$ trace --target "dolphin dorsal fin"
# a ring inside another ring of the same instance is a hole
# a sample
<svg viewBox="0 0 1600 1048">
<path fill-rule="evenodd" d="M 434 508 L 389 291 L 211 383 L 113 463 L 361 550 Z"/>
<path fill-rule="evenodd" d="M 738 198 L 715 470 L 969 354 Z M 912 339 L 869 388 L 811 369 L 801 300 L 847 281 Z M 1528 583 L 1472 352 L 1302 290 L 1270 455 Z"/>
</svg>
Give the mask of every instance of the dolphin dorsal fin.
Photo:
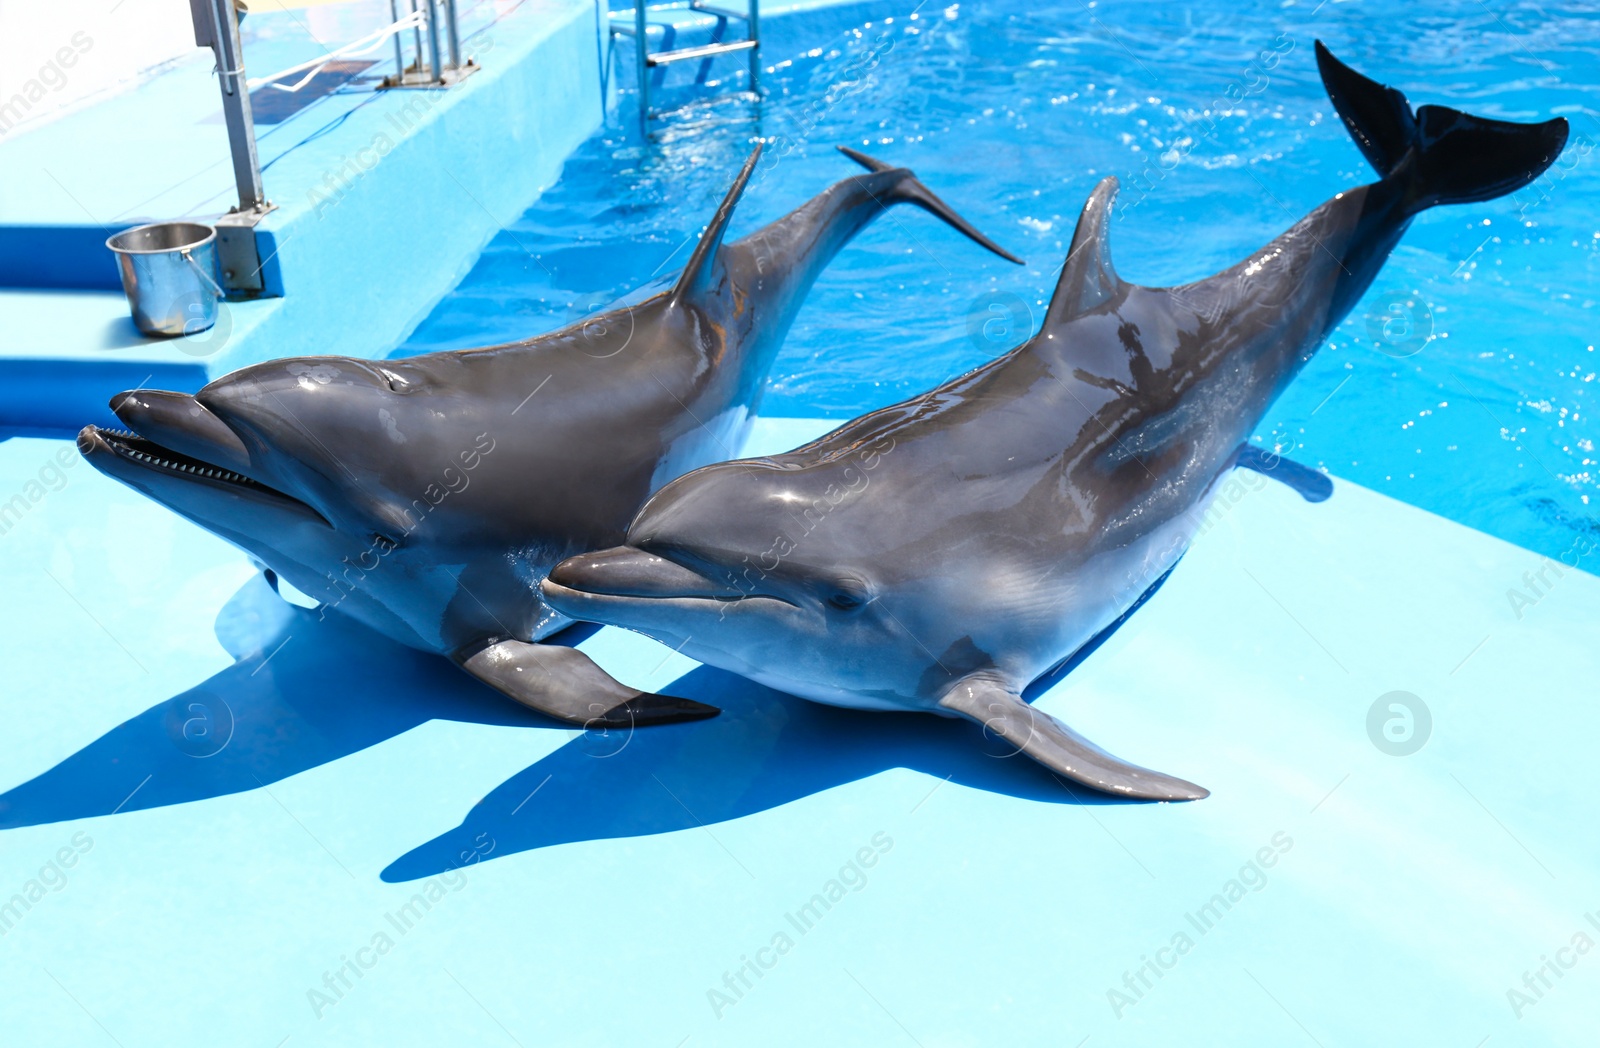
<svg viewBox="0 0 1600 1048">
<path fill-rule="evenodd" d="M 1099 183 L 1089 197 L 1080 215 L 1068 255 L 1045 317 L 1043 329 L 1068 321 L 1113 299 L 1124 285 L 1112 266 L 1108 235 L 1111 208 L 1119 188 L 1118 179 L 1109 175 Z"/>
<path fill-rule="evenodd" d="M 763 144 L 758 142 L 707 227 L 671 293 L 672 304 L 679 304 L 708 289 L 712 284 L 718 252 L 733 212 L 741 197 L 763 149 Z"/>
</svg>

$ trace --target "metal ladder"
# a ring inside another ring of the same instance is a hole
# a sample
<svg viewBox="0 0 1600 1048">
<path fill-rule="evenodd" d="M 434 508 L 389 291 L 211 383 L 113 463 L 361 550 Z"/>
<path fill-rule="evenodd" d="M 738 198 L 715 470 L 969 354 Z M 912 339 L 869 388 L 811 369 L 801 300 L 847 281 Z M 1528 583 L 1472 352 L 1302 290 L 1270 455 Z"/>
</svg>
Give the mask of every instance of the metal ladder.
<svg viewBox="0 0 1600 1048">
<path fill-rule="evenodd" d="M 636 40 L 637 74 L 639 85 L 639 115 L 641 131 L 648 136 L 648 124 L 651 114 L 649 94 L 650 69 L 680 61 L 710 58 L 722 54 L 748 51 L 751 89 L 759 92 L 759 0 L 748 0 L 748 13 L 742 13 L 699 0 L 657 5 L 654 10 L 689 10 L 711 15 L 727 21 L 738 20 L 747 24 L 747 39 L 651 52 L 648 48 L 647 25 L 647 0 L 635 0 L 633 25 L 613 23 L 609 26 L 612 39 L 619 35 L 630 36 Z"/>
</svg>

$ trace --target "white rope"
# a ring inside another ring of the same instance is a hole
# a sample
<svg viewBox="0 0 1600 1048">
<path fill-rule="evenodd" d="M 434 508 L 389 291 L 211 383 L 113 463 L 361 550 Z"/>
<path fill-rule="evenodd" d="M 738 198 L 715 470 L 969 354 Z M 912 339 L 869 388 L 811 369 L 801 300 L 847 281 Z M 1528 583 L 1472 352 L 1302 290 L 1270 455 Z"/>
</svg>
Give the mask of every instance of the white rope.
<svg viewBox="0 0 1600 1048">
<path fill-rule="evenodd" d="M 395 22 L 318 58 L 307 61 L 268 76 L 248 79 L 246 87 L 251 91 L 264 85 L 286 92 L 298 92 L 330 63 L 341 59 L 361 56 L 378 50 L 391 37 L 408 29 L 425 26 L 427 20 L 425 9 L 418 9 Z M 274 82 L 307 70 L 306 75 L 291 86 Z"/>
</svg>

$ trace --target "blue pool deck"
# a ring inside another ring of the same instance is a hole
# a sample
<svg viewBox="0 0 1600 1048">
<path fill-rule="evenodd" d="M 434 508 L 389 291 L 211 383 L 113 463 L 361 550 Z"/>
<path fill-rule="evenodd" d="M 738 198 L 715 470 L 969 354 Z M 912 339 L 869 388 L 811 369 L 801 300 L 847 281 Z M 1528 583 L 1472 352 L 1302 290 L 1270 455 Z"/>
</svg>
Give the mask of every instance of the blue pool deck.
<svg viewBox="0 0 1600 1048">
<path fill-rule="evenodd" d="M 707 669 L 639 636 L 603 628 L 580 645 L 625 682 L 716 702 L 727 711 L 711 721 L 606 737 L 550 726 L 432 658 L 280 601 L 238 551 L 76 461 L 68 442 L 17 437 L 0 443 L 0 496 L 22 496 L 0 537 L 8 676 L 0 707 L 0 906 L 0 1004 L 8 1044 L 237 1045 L 1154 1045 L 1590 1044 L 1600 957 L 1570 949 L 1577 934 L 1600 942 L 1600 855 L 1587 802 L 1600 791 L 1595 681 L 1600 580 L 1342 481 L 1321 505 L 1248 473 L 1166 585 L 1127 625 L 1038 703 L 1116 753 L 1207 785 L 1211 798 L 1187 805 L 1122 804 L 1068 791 L 1034 765 L 985 748 L 976 729 L 932 717 L 828 710 Z M 1427 743 L 1407 757 L 1381 753 L 1367 732 L 1369 707 L 1400 690 L 1431 711 Z M 787 449 L 829 424 L 768 418 L 746 450 Z M 1574 964 L 1535 999 L 1522 981 L 1548 959 Z M 1530 993 L 1519 1019 L 1506 993 Z M 1509 590 L 1536 598 L 1514 611 Z"/>
<path fill-rule="evenodd" d="M 250 361 L 301 353 L 390 353 L 604 121 L 626 121 L 631 42 L 608 54 L 594 0 L 463 0 L 464 35 L 484 69 L 450 92 L 338 91 L 261 134 L 267 191 L 279 207 L 261 227 L 272 296 L 228 305 L 216 330 L 189 341 L 140 339 L 102 246 L 106 234 L 145 219 L 217 216 L 231 185 L 210 61 L 182 61 L 141 88 L 0 143 L 0 577 L 6 676 L 0 704 L 0 1046 L 584 1045 L 1157 1046 L 1582 1045 L 1600 1022 L 1600 848 L 1587 802 L 1599 793 L 1600 584 L 1590 552 L 1573 568 L 1345 481 L 1320 505 L 1253 474 L 1240 474 L 1189 555 L 1144 608 L 1037 703 L 1117 755 L 1206 785 L 1213 796 L 1191 805 L 1126 804 L 1071 789 L 955 720 L 834 710 L 775 693 L 613 628 L 567 636 L 626 683 L 721 705 L 715 720 L 630 733 L 586 734 L 544 721 L 432 657 L 279 599 L 244 554 L 82 463 L 68 436 L 128 386 L 191 389 Z M 358 0 L 246 20 L 253 76 L 315 56 L 315 39 L 346 40 L 383 20 L 384 0 Z M 763 8 L 769 62 L 888 6 L 802 0 Z M 818 419 L 761 418 L 745 452 L 784 451 L 833 426 Z M 716 25 L 681 13 L 652 45 L 701 43 Z M 1414 752 L 1393 753 L 1394 704 L 1412 712 Z M 392 148 L 356 174 L 348 163 L 382 134 Z"/>
</svg>

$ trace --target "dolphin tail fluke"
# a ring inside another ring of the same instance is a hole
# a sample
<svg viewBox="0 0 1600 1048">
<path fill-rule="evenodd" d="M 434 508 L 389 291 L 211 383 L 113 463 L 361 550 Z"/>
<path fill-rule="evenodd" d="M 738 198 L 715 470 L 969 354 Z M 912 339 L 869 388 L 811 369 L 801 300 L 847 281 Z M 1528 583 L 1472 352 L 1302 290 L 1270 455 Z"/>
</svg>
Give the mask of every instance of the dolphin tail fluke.
<svg viewBox="0 0 1600 1048">
<path fill-rule="evenodd" d="M 1442 106 L 1425 105 L 1413 111 L 1404 94 L 1361 75 L 1335 58 L 1319 40 L 1315 45 L 1317 63 L 1329 97 L 1362 153 L 1385 179 L 1401 180 L 1406 186 L 1407 209 L 1411 214 L 1436 205 L 1483 201 L 1511 193 L 1533 181 L 1553 163 L 1566 143 L 1569 125 L 1563 117 L 1531 125 L 1479 117 Z"/>
<path fill-rule="evenodd" d="M 1019 694 L 986 677 L 968 677 L 957 683 L 941 700 L 939 706 L 983 725 L 1029 757 L 1060 775 L 1106 794 L 1134 799 L 1165 801 L 1202 799 L 1210 794 L 1206 789 L 1184 780 L 1130 764 L 1102 750 L 1055 719 L 1027 704 Z"/>
<path fill-rule="evenodd" d="M 763 150 L 763 143 L 758 142 L 712 218 L 671 293 L 671 299 L 675 304 L 684 301 L 709 289 L 714 282 L 717 257 L 732 215 L 743 193 Z"/>
<path fill-rule="evenodd" d="M 899 173 L 900 177 L 894 181 L 882 200 L 884 204 L 909 203 L 939 218 L 979 245 L 1010 262 L 1021 265 L 1024 261 L 1001 247 L 979 231 L 924 185 L 910 169 L 898 167 L 850 148 L 838 146 L 841 153 L 874 173 Z"/>
<path fill-rule="evenodd" d="M 459 653 L 453 661 L 473 677 L 522 704 L 553 718 L 588 729 L 620 729 L 704 719 L 722 712 L 718 708 L 689 700 L 640 692 L 618 682 L 576 648 L 504 639 L 475 651 Z"/>
</svg>

